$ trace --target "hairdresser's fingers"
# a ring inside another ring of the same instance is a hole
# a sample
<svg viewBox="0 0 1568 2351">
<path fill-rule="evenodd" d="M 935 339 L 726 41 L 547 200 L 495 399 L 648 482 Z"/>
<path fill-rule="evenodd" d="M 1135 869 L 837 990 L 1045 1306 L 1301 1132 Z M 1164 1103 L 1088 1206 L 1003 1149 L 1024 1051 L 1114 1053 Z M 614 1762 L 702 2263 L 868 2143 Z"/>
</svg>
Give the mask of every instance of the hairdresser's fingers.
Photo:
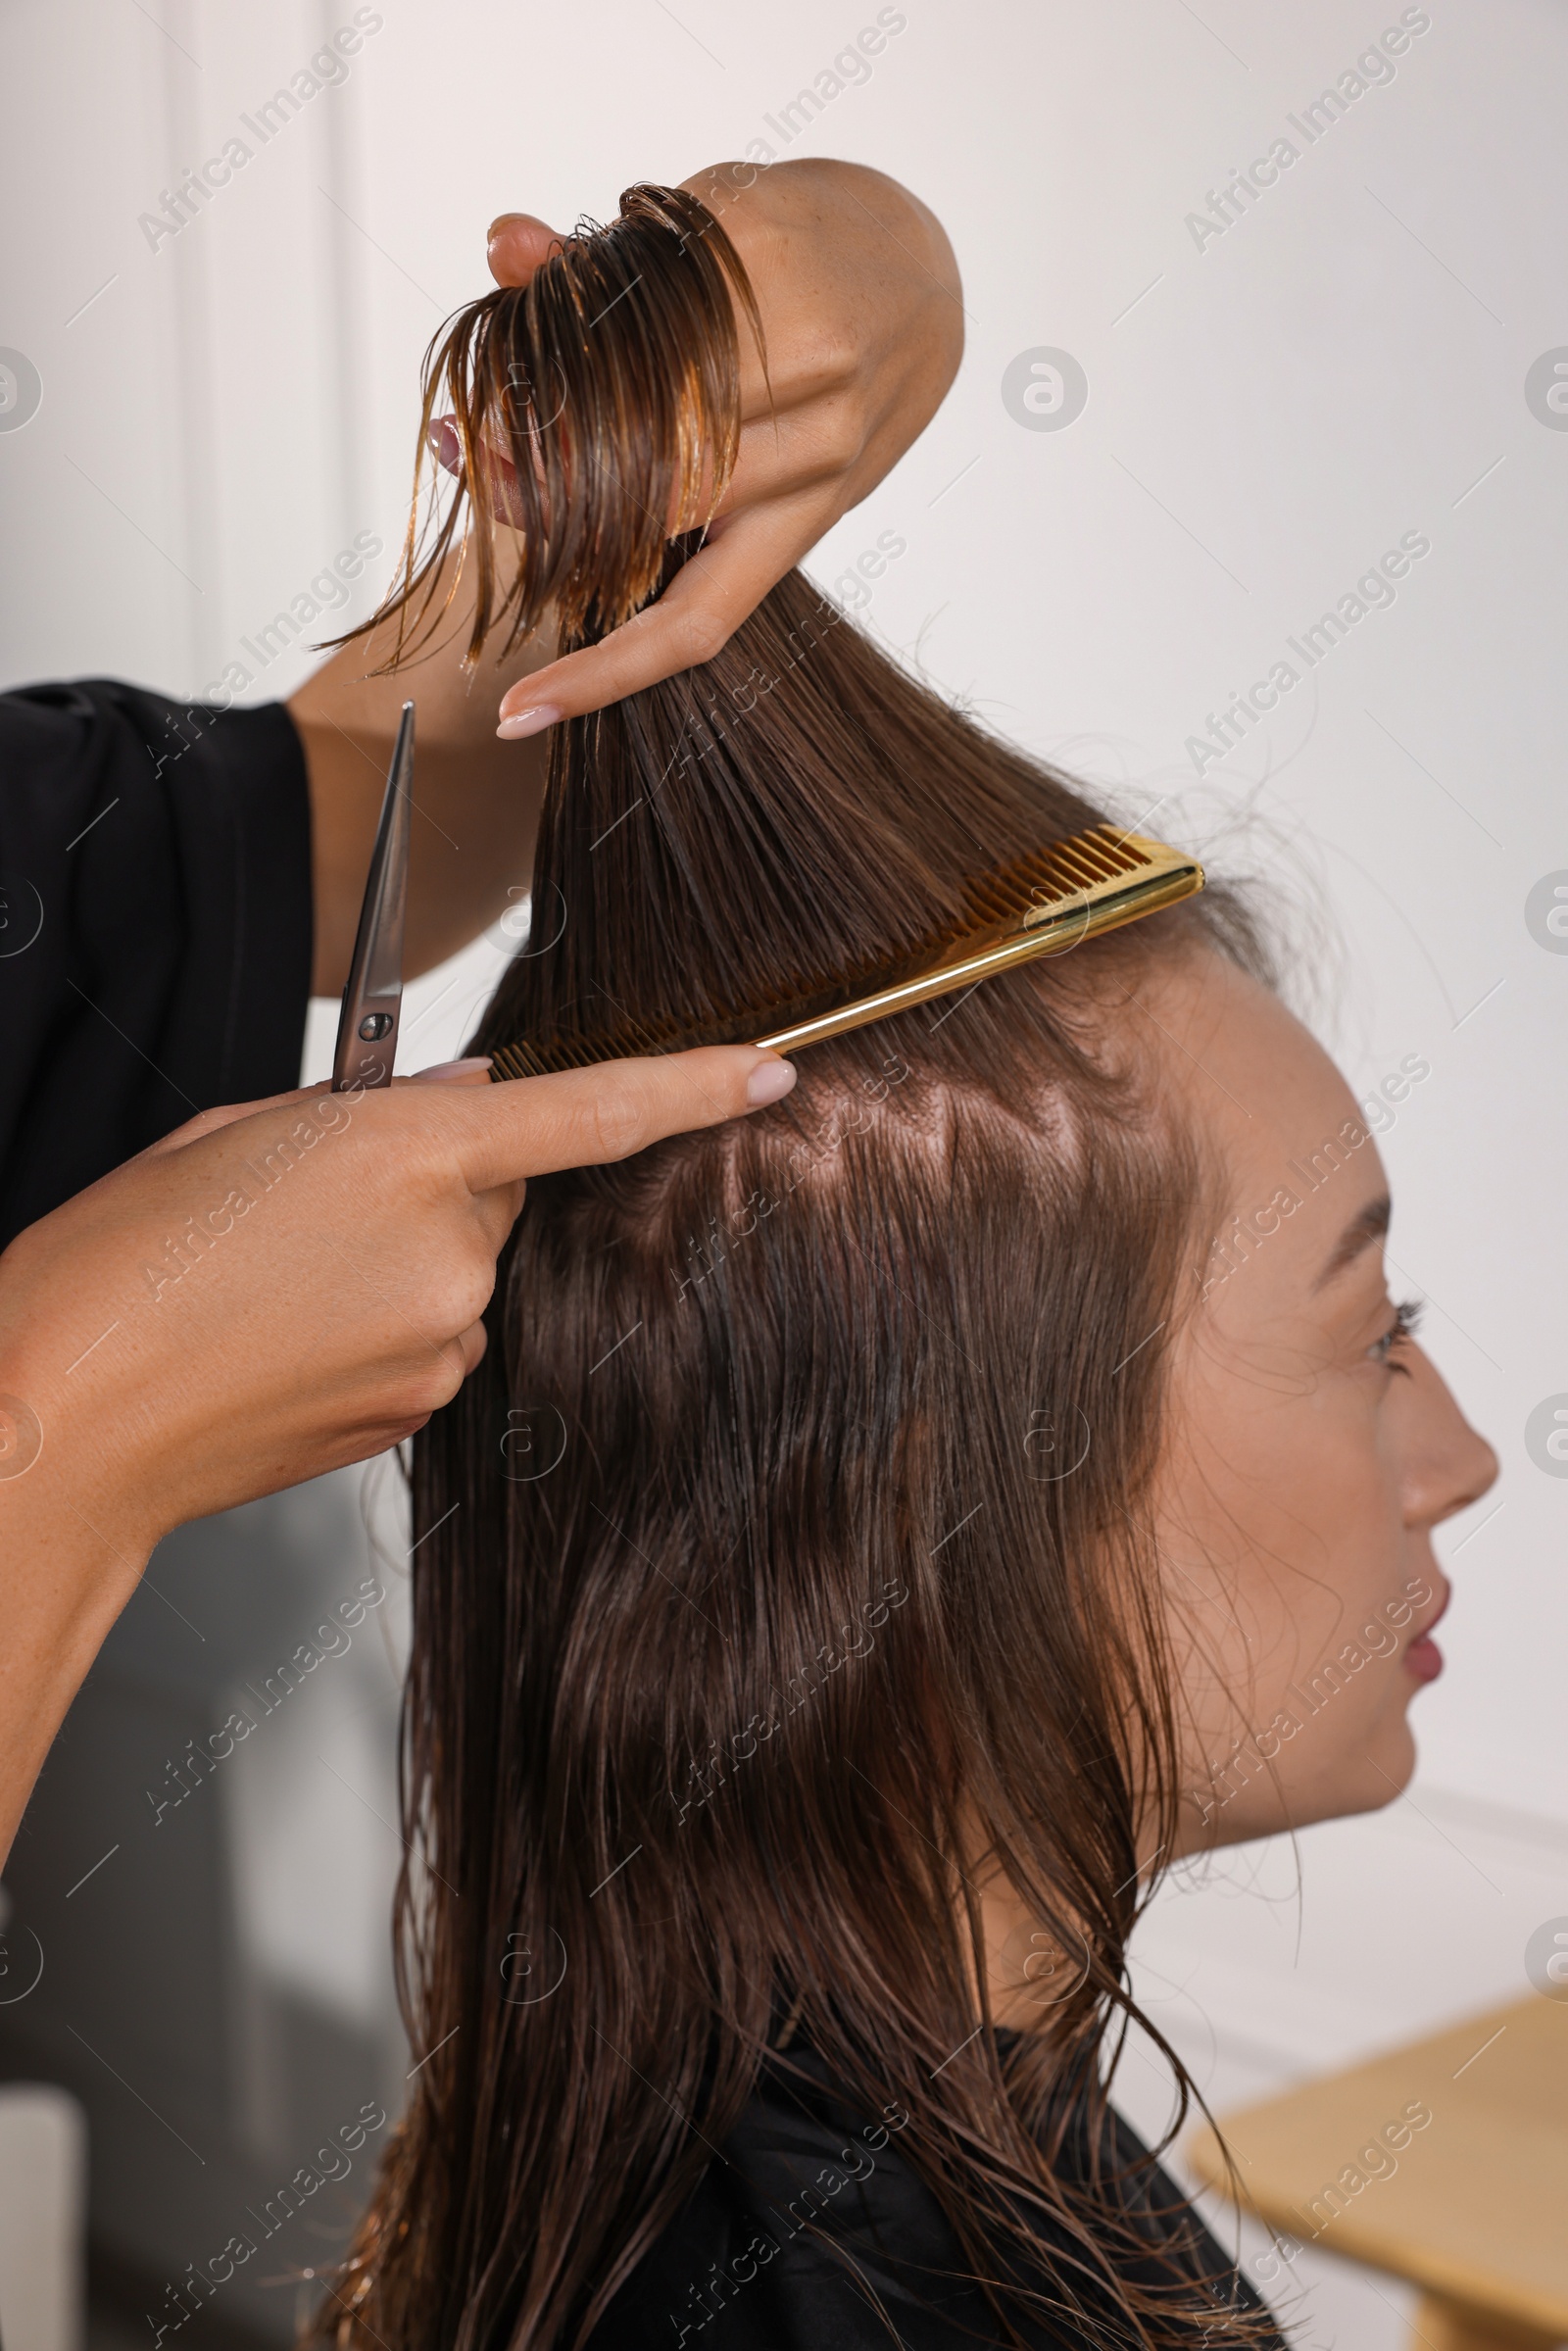
<svg viewBox="0 0 1568 2351">
<path fill-rule="evenodd" d="M 461 1170 L 472 1193 L 487 1192 L 528 1176 L 625 1158 L 667 1136 L 710 1126 L 781 1099 L 795 1083 L 794 1066 L 751 1046 L 704 1048 L 656 1058 L 628 1059 L 492 1087 L 486 1097 L 454 1092 L 442 1105 L 446 1132 L 455 1138 Z"/>
<path fill-rule="evenodd" d="M 511 457 L 485 439 L 484 481 L 488 486 L 488 495 L 475 503 L 487 506 L 492 519 L 515 529 L 522 528 L 527 518 L 517 487 L 516 469 Z M 466 472 L 456 416 L 450 414 L 432 420 L 426 438 L 435 463 L 456 479 L 464 480 Z"/>
<path fill-rule="evenodd" d="M 715 518 L 813 490 L 822 492 L 821 511 L 835 518 L 858 500 L 860 490 L 849 486 L 856 480 L 865 446 L 858 419 L 846 417 L 841 402 L 812 400 L 742 425 L 735 467 L 714 511 Z"/>
<path fill-rule="evenodd" d="M 428 1066 L 406 1079 L 394 1079 L 394 1085 L 437 1083 L 469 1087 L 488 1084 L 491 1061 L 488 1054 L 475 1054 Z"/>
<path fill-rule="evenodd" d="M 220 1105 L 203 1111 L 145 1149 L 140 1157 L 153 1158 L 178 1151 L 242 1119 L 270 1110 L 310 1102 L 327 1090 L 320 1083 L 309 1088 L 296 1089 L 247 1102 Z M 436 1065 L 392 1081 L 395 1090 L 409 1084 L 432 1082 L 469 1086 L 489 1084 L 489 1056 L 476 1055 Z"/>
<path fill-rule="evenodd" d="M 308 1102 L 324 1090 L 318 1085 L 308 1089 L 296 1089 L 251 1102 L 218 1106 L 205 1110 L 146 1148 L 137 1157 L 149 1159 L 170 1154 L 238 1121 L 266 1111 Z"/>
<path fill-rule="evenodd" d="M 456 1342 L 463 1357 L 463 1378 L 466 1378 L 482 1359 L 487 1347 L 487 1331 L 482 1321 L 476 1321 L 459 1335 Z"/>
<path fill-rule="evenodd" d="M 509 741 L 535 734 L 562 719 L 591 711 L 714 658 L 734 631 L 821 534 L 820 498 L 815 490 L 740 514 L 714 525 L 708 544 L 679 573 L 662 597 L 598 644 L 545 665 L 512 687 L 501 702 L 498 734 Z"/>
<path fill-rule="evenodd" d="M 491 223 L 487 236 L 487 261 L 493 275 L 500 286 L 514 287 L 525 285 L 545 260 L 564 243 L 564 235 L 535 216 L 522 213 L 504 214 Z"/>
<path fill-rule="evenodd" d="M 868 440 L 858 416 L 842 398 L 813 394 L 784 404 L 742 425 L 735 467 L 713 514 L 715 519 L 774 500 L 816 489 L 822 493 L 811 518 L 811 535 L 801 541 L 801 554 L 853 505 L 871 490 L 903 448 L 903 442 L 885 459 L 876 436 Z M 527 522 L 513 457 L 486 438 L 483 470 L 487 493 L 480 496 L 493 519 L 517 530 Z M 426 437 L 435 464 L 455 479 L 464 480 L 466 471 L 455 415 L 433 418 Z M 668 525 L 672 536 L 682 525 L 682 487 L 672 486 Z M 703 498 L 709 494 L 711 472 L 704 468 Z"/>
<path fill-rule="evenodd" d="M 486 1248 L 492 1257 L 498 1256 L 521 1209 L 526 1188 L 522 1180 L 477 1194 L 473 1200 L 473 1212 Z"/>
</svg>

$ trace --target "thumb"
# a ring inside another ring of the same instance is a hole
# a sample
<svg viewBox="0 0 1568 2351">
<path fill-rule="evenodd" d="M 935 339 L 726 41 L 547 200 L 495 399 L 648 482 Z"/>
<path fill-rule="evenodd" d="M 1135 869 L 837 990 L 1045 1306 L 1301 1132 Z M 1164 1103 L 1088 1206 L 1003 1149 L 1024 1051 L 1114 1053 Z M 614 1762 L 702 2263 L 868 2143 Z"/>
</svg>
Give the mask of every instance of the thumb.
<svg viewBox="0 0 1568 2351">
<path fill-rule="evenodd" d="M 512 212 L 496 218 L 487 234 L 487 261 L 498 285 L 514 287 L 527 284 L 536 269 L 565 242 L 564 236 L 535 216 Z"/>
<path fill-rule="evenodd" d="M 501 1082 L 486 1090 L 435 1088 L 443 1123 L 457 1140 L 460 1165 L 471 1193 L 485 1192 L 536 1175 L 625 1158 L 670 1135 L 705 1128 L 783 1099 L 796 1082 L 794 1065 L 751 1046 L 702 1048 L 665 1056 L 618 1060 L 542 1077 Z"/>
</svg>

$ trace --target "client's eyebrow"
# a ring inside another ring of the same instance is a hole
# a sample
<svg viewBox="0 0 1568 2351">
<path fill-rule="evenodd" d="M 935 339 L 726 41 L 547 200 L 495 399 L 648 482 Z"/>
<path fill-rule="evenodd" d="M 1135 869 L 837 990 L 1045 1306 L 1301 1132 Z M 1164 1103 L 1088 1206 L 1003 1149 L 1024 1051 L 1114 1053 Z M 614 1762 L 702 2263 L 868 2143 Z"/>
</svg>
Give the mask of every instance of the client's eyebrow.
<svg viewBox="0 0 1568 2351">
<path fill-rule="evenodd" d="M 1390 1228 L 1392 1205 L 1389 1196 L 1384 1195 L 1366 1203 L 1346 1228 L 1313 1285 L 1314 1290 L 1320 1289 L 1349 1265 L 1367 1249 L 1385 1238 Z"/>
</svg>

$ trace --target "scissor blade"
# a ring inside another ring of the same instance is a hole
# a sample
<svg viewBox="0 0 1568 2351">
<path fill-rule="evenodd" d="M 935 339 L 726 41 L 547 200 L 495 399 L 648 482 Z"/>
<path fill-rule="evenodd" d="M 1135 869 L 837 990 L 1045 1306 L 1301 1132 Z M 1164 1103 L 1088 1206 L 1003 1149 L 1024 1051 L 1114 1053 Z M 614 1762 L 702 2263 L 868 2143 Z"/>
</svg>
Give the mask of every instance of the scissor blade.
<svg viewBox="0 0 1568 2351">
<path fill-rule="evenodd" d="M 404 705 L 381 809 L 338 1031 L 333 1075 L 334 1092 L 390 1085 L 401 1007 L 415 718 L 413 701 Z"/>
</svg>

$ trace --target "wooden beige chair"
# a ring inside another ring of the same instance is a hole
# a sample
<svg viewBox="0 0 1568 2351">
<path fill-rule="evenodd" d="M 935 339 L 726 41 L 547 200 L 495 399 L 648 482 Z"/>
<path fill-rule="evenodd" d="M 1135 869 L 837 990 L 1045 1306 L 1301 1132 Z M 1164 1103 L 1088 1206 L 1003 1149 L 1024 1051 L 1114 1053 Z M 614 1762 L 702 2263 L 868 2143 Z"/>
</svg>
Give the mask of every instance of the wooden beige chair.
<svg viewBox="0 0 1568 2351">
<path fill-rule="evenodd" d="M 1568 2002 L 1534 1997 L 1219 2120 L 1238 2174 L 1233 2182 L 1214 2133 L 1204 2129 L 1189 2143 L 1188 2154 L 1204 2182 L 1242 2203 L 1279 2235 L 1359 2262 L 1413 2284 L 1420 2292 L 1410 2351 L 1550 2351 L 1568 2341 Z"/>
</svg>

